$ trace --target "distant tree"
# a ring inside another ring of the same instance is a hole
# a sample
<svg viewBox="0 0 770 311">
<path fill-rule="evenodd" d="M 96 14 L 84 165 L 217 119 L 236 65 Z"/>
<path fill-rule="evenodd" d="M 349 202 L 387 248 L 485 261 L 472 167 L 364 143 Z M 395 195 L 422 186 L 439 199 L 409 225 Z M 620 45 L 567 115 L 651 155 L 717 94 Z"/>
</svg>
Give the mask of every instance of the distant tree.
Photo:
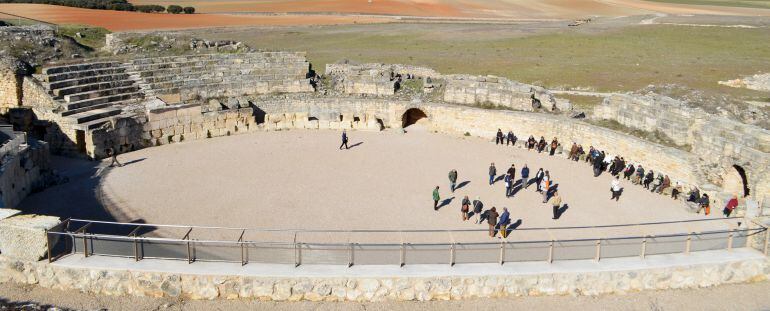
<svg viewBox="0 0 770 311">
<path fill-rule="evenodd" d="M 166 10 L 168 13 L 175 14 L 179 14 L 183 12 L 183 8 L 181 6 L 175 5 L 169 5 Z"/>
<path fill-rule="evenodd" d="M 195 12 L 195 8 L 193 7 L 184 7 L 183 9 L 185 14 L 194 14 Z"/>
<path fill-rule="evenodd" d="M 166 8 L 162 6 L 158 5 L 136 5 L 134 7 L 136 11 L 146 13 L 161 13 L 166 11 Z"/>
</svg>

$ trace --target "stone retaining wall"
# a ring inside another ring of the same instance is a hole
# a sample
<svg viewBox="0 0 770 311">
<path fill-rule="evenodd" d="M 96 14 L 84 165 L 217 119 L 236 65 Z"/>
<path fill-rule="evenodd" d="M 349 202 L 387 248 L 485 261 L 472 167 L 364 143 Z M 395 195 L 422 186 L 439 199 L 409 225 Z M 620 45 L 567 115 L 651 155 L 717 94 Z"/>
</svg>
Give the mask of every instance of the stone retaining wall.
<svg viewBox="0 0 770 311">
<path fill-rule="evenodd" d="M 705 287 L 726 284 L 767 280 L 770 275 L 770 265 L 767 258 L 630 270 L 616 269 L 604 271 L 501 275 L 415 277 L 281 277 L 231 276 L 153 272 L 116 269 L 88 269 L 37 262 L 22 261 L 0 256 L 0 283 L 10 281 L 64 290 L 74 290 L 101 295 L 127 295 L 195 299 L 256 299 L 266 301 L 373 301 L 396 300 L 407 301 L 450 300 L 497 297 L 556 295 L 587 295 L 618 294 L 642 290 L 661 290 Z"/>
</svg>

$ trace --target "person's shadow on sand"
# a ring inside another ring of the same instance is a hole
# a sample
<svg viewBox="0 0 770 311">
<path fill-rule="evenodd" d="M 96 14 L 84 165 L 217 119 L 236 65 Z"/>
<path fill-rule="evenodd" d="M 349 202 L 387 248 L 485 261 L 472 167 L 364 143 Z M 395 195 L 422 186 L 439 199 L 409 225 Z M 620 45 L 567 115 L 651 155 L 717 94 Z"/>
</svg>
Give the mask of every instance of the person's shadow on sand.
<svg viewBox="0 0 770 311">
<path fill-rule="evenodd" d="M 454 195 L 453 197 L 445 199 L 442 201 L 440 203 L 437 207 L 437 210 L 440 209 L 445 206 L 449 205 L 455 198 Z"/>
<path fill-rule="evenodd" d="M 358 142 L 350 146 L 349 147 L 348 149 L 352 149 L 363 144 L 363 142 Z"/>
<path fill-rule="evenodd" d="M 555 218 L 558 219 L 566 212 L 569 208 L 568 204 L 565 204 L 557 210 L 557 213 Z"/>
</svg>

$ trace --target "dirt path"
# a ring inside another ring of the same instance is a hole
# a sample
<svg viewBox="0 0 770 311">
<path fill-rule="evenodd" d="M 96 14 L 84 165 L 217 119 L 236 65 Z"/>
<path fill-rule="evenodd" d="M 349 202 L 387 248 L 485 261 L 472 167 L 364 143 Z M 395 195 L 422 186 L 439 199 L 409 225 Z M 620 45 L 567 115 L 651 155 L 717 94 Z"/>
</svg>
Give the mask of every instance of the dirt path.
<svg viewBox="0 0 770 311">
<path fill-rule="evenodd" d="M 231 311 L 246 310 L 269 310 L 273 311 L 288 310 L 413 310 L 568 310 L 727 310 L 735 311 L 750 310 L 767 310 L 770 306 L 770 282 L 728 285 L 718 287 L 680 290 L 635 292 L 624 295 L 614 295 L 590 297 L 553 296 L 549 297 L 524 297 L 454 301 L 410 302 L 344 303 L 317 302 L 285 303 L 263 302 L 244 300 L 193 301 L 140 297 L 120 297 L 98 296 L 72 291 L 63 291 L 25 285 L 5 283 L 0 285 L 0 306 L 3 299 L 13 302 L 27 301 L 83 310 L 93 310 L 104 309 L 112 311 L 127 310 L 137 311 L 150 310 L 179 310 L 202 311 L 225 310 Z"/>
</svg>

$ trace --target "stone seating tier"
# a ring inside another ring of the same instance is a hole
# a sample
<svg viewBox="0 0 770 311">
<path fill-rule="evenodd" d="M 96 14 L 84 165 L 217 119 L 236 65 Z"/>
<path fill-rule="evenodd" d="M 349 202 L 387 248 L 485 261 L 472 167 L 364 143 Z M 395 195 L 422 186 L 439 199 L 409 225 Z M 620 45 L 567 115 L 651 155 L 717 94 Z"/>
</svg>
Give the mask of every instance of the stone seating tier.
<svg viewBox="0 0 770 311">
<path fill-rule="evenodd" d="M 96 108 L 92 108 L 92 106 L 90 110 L 83 111 L 65 116 L 64 119 L 69 123 L 74 125 L 86 123 L 102 119 L 121 114 L 123 109 L 113 104 L 110 105 L 105 107 Z M 108 120 L 101 120 L 105 122 Z"/>
<path fill-rule="evenodd" d="M 130 65 L 131 70 L 136 72 L 151 71 L 175 68 L 198 67 L 219 67 L 242 68 L 246 67 L 263 68 L 278 68 L 288 66 L 296 67 L 300 70 L 306 70 L 308 65 L 306 61 L 283 61 L 251 60 L 216 59 L 212 60 L 202 60 L 162 63 L 158 63 L 138 65 Z"/>
<path fill-rule="evenodd" d="M 127 80 L 128 76 L 126 74 L 126 79 L 112 81 L 100 82 L 88 84 L 78 85 L 70 87 L 59 89 L 55 89 L 51 91 L 56 99 L 63 98 L 69 95 L 79 94 L 81 93 L 97 91 L 129 86 L 134 84 L 135 82 L 131 80 Z"/>
<path fill-rule="evenodd" d="M 64 103 L 63 106 L 66 110 L 70 110 L 74 109 L 83 108 L 100 104 L 111 103 L 133 99 L 137 99 L 143 97 L 143 94 L 139 92 L 134 92 L 132 93 L 127 93 L 94 98 L 87 99 L 73 102 L 69 103 Z"/>
<path fill-rule="evenodd" d="M 130 63 L 134 65 L 139 65 L 163 63 L 174 62 L 180 62 L 200 60 L 225 59 L 238 59 L 242 60 L 251 59 L 257 59 L 273 61 L 280 59 L 292 61 L 304 61 L 306 60 L 304 52 L 258 52 L 256 53 L 228 54 L 202 54 L 179 56 L 155 57 L 151 58 L 135 59 Z"/>
<path fill-rule="evenodd" d="M 65 80 L 55 82 L 51 82 L 43 85 L 48 88 L 47 89 L 55 91 L 71 87 L 76 87 L 82 85 L 104 82 L 117 81 L 125 80 L 130 78 L 130 75 L 127 73 L 119 73 L 117 74 L 100 75 L 94 76 L 84 77 Z"/>
<path fill-rule="evenodd" d="M 256 93 L 270 93 L 275 87 L 291 85 L 298 89 L 302 88 L 303 84 L 307 86 L 304 92 L 311 92 L 312 88 L 307 80 L 270 80 L 250 79 L 246 77 L 241 77 L 225 81 L 218 79 L 205 79 L 178 81 L 158 84 L 145 88 L 145 93 L 149 96 L 153 96 L 165 94 L 172 94 L 179 93 L 183 90 L 208 89 L 213 89 L 217 88 L 222 89 L 222 94 L 237 93 L 242 93 L 242 90 L 251 90 Z M 227 92 L 229 88 L 231 92 Z"/>
<path fill-rule="evenodd" d="M 109 67 L 111 68 L 94 69 L 90 70 L 76 71 L 62 73 L 51 75 L 44 75 L 43 77 L 45 81 L 50 83 L 55 82 L 80 78 L 84 78 L 97 76 L 119 74 L 124 73 L 127 69 L 124 67 Z"/>
<path fill-rule="evenodd" d="M 121 65 L 121 63 L 114 61 L 107 62 L 90 63 L 69 65 L 50 67 L 43 69 L 42 73 L 46 75 L 51 75 L 69 72 L 100 69 L 107 68 L 116 67 Z"/>
<path fill-rule="evenodd" d="M 102 97 L 122 94 L 126 94 L 135 92 L 139 90 L 138 86 L 129 84 L 128 86 L 119 87 L 115 87 L 107 89 L 97 90 L 93 91 L 74 94 L 64 96 L 64 101 L 67 103 L 71 103 L 81 101 L 88 99 L 98 98 Z"/>
</svg>

